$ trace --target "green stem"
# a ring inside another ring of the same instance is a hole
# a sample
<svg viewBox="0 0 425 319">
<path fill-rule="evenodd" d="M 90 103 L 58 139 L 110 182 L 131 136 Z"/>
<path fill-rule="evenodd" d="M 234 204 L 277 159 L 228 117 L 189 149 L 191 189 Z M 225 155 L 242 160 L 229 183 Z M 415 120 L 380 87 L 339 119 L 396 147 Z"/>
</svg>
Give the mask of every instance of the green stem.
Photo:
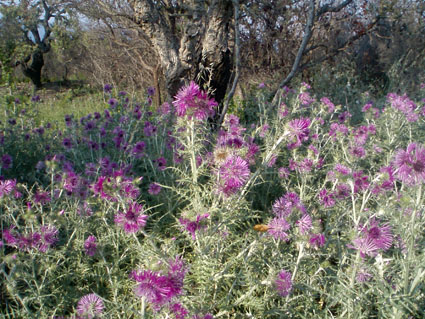
<svg viewBox="0 0 425 319">
<path fill-rule="evenodd" d="M 415 218 L 417 213 L 417 209 L 420 207 L 422 196 L 422 185 L 421 183 L 417 190 L 417 194 L 416 198 L 415 209 L 411 212 L 410 229 L 409 247 L 407 251 L 407 259 L 405 264 L 404 279 L 404 293 L 408 295 L 409 289 L 409 279 L 410 269 L 411 265 L 415 263 L 415 254 L 414 250 L 415 238 L 414 234 L 415 222 Z"/>
<path fill-rule="evenodd" d="M 262 171 L 267 165 L 270 160 L 275 153 L 275 151 L 282 141 L 286 138 L 289 133 L 288 131 L 285 131 L 279 138 L 272 147 L 265 157 L 262 163 L 255 172 L 251 176 L 247 183 L 245 185 L 239 197 L 238 201 L 247 193 L 249 188 L 251 184 L 253 184 Z"/>
<path fill-rule="evenodd" d="M 141 300 L 141 318 L 144 319 L 145 317 L 145 309 L 146 305 L 145 301 L 145 297 L 142 297 Z"/>
<path fill-rule="evenodd" d="M 194 126 L 194 122 L 193 118 L 192 118 L 189 123 L 190 123 L 190 137 L 188 137 L 189 141 L 190 150 L 191 154 L 191 160 L 192 178 L 193 184 L 196 185 L 197 183 L 197 169 L 196 165 L 195 148 L 195 137 Z"/>
</svg>

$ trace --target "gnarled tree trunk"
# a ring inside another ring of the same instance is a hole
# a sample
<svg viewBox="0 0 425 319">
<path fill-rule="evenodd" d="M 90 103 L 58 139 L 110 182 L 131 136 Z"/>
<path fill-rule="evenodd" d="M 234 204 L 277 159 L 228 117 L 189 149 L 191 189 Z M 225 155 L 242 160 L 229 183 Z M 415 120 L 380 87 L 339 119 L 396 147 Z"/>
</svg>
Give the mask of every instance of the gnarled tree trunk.
<svg viewBox="0 0 425 319">
<path fill-rule="evenodd" d="M 30 78 L 36 89 L 40 89 L 42 87 L 41 76 L 42 67 L 44 66 L 44 62 L 43 53 L 40 49 L 36 49 L 27 59 L 25 59 L 24 63 L 21 63 L 22 70 L 24 75 Z M 26 63 L 30 62 L 30 64 Z"/>
<path fill-rule="evenodd" d="M 135 13 L 134 19 L 150 39 L 153 47 L 158 55 L 165 79 L 168 98 L 172 98 L 187 80 L 195 80 L 197 75 L 205 69 L 210 71 L 197 81 L 201 86 L 209 81 L 209 86 L 215 99 L 220 103 L 224 98 L 232 69 L 233 53 L 229 45 L 230 27 L 233 12 L 231 0 L 213 0 L 208 4 L 203 0 L 186 1 L 184 7 L 173 6 L 169 0 L 160 3 L 169 5 L 160 7 L 157 3 L 151 0 L 134 0 L 129 1 Z"/>
</svg>

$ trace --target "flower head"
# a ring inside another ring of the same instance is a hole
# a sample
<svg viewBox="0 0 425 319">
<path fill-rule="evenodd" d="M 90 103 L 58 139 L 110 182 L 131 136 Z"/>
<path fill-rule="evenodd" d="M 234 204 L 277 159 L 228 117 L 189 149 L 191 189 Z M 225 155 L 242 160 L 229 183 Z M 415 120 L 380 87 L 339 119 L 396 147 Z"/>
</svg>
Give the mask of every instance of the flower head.
<svg viewBox="0 0 425 319">
<path fill-rule="evenodd" d="M 37 203 L 41 203 L 39 204 L 43 205 L 51 201 L 50 194 L 49 196 L 48 192 L 44 192 L 38 191 L 34 196 L 34 202 Z"/>
<path fill-rule="evenodd" d="M 12 156 L 11 156 L 8 154 L 4 154 L 1 158 L 1 160 L 0 167 L 5 170 L 10 169 L 12 166 L 13 161 Z"/>
<path fill-rule="evenodd" d="M 83 296 L 79 301 L 77 307 L 77 313 L 84 318 L 91 319 L 98 318 L 103 312 L 104 308 L 104 304 L 101 298 L 97 295 L 93 293 Z"/>
<path fill-rule="evenodd" d="M 407 95 L 400 96 L 395 93 L 389 93 L 387 96 L 387 102 L 391 103 L 391 106 L 395 109 L 399 110 L 400 111 L 405 115 L 407 120 L 411 122 L 416 122 L 418 119 L 418 115 L 414 113 L 415 110 L 417 106 L 413 101 L 409 99 Z"/>
<path fill-rule="evenodd" d="M 369 281 L 370 281 L 373 276 L 366 270 L 368 269 L 362 268 L 358 270 L 356 274 L 356 279 L 359 283 L 363 283 Z"/>
<path fill-rule="evenodd" d="M 105 84 L 103 90 L 104 88 L 104 92 L 106 93 L 110 93 L 113 87 L 113 86 L 109 84 Z"/>
<path fill-rule="evenodd" d="M 9 194 L 15 189 L 16 185 L 16 180 L 0 180 L 0 198 Z"/>
<path fill-rule="evenodd" d="M 278 217 L 286 217 L 290 215 L 296 209 L 306 214 L 306 210 L 304 206 L 301 202 L 299 197 L 296 193 L 290 192 L 289 192 L 275 201 L 273 205 L 273 213 Z"/>
<path fill-rule="evenodd" d="M 367 255 L 373 257 L 377 255 L 381 251 L 385 251 L 389 249 L 392 245 L 393 240 L 392 229 L 390 225 L 386 224 L 381 225 L 377 219 L 373 218 L 374 219 L 369 220 L 369 227 L 364 226 L 360 227 L 360 233 L 358 237 L 353 240 L 353 245 L 350 245 L 347 247 L 357 249 L 360 253 L 361 257 L 365 257 Z"/>
<path fill-rule="evenodd" d="M 335 204 L 334 194 L 332 193 L 328 193 L 328 191 L 324 188 L 319 192 L 319 196 L 320 204 L 324 206 L 326 208 L 333 207 Z"/>
<path fill-rule="evenodd" d="M 296 224 L 298 227 L 300 234 L 303 235 L 309 232 L 312 227 L 312 220 L 310 216 L 311 215 L 305 214 L 296 222 Z"/>
<path fill-rule="evenodd" d="M 177 295 L 176 291 L 180 291 L 174 287 L 175 283 L 167 276 L 162 275 L 158 272 L 154 272 L 149 270 L 145 270 L 143 271 L 133 271 L 130 275 L 131 278 L 138 282 L 137 286 L 134 289 L 135 294 L 139 297 L 145 297 L 148 302 L 152 303 L 153 307 L 158 311 L 162 306 L 171 301 L 171 299 Z"/>
<path fill-rule="evenodd" d="M 159 194 L 161 190 L 161 186 L 158 184 L 154 182 L 149 185 L 148 193 L 152 195 L 157 195 Z"/>
<path fill-rule="evenodd" d="M 309 243 L 312 247 L 318 248 L 324 246 L 326 240 L 324 234 L 320 234 L 321 233 L 317 234 L 313 234 L 310 236 Z"/>
<path fill-rule="evenodd" d="M 90 234 L 84 243 L 85 254 L 91 257 L 95 255 L 97 247 L 96 241 L 97 241 L 96 237 Z"/>
<path fill-rule="evenodd" d="M 175 319 L 185 319 L 187 314 L 190 313 L 179 303 L 175 303 L 170 306 L 170 309 L 173 313 L 175 317 Z"/>
<path fill-rule="evenodd" d="M 137 232 L 146 225 L 146 221 L 148 217 L 147 215 L 142 215 L 143 209 L 142 205 L 137 204 L 135 201 L 129 204 L 126 212 L 115 215 L 115 223 L 123 228 L 126 233 L 135 233 Z"/>
<path fill-rule="evenodd" d="M 40 228 L 41 236 L 40 240 L 39 247 L 38 249 L 42 252 L 45 252 L 58 241 L 58 231 L 56 227 L 52 225 L 45 225 Z"/>
<path fill-rule="evenodd" d="M 399 150 L 395 156 L 394 165 L 396 170 L 395 174 L 398 179 L 410 186 L 416 185 L 425 181 L 425 148 L 421 144 L 415 143 L 410 143 L 406 150 Z"/>
<path fill-rule="evenodd" d="M 290 228 L 291 227 L 289 223 L 283 218 L 279 217 L 275 217 L 277 218 L 272 219 L 268 225 L 268 228 L 267 233 L 269 234 L 276 239 L 284 240 L 285 241 L 289 241 L 289 236 L 287 232 Z"/>
<path fill-rule="evenodd" d="M 195 222 L 189 219 L 180 218 L 179 221 L 186 231 L 188 231 L 191 235 L 193 240 L 197 239 L 196 238 L 196 231 L 203 229 L 206 227 L 203 222 L 203 220 L 207 219 L 209 216 L 209 214 L 204 214 L 202 215 L 198 215 L 197 214 Z"/>
<path fill-rule="evenodd" d="M 309 127 L 311 123 L 310 119 L 301 117 L 303 118 L 301 118 L 295 119 L 289 122 L 289 136 L 292 140 L 292 142 L 288 146 L 290 149 L 295 148 L 301 145 L 302 143 L 303 142 L 308 140 L 309 132 Z"/>
<path fill-rule="evenodd" d="M 233 194 L 245 184 L 249 178 L 250 172 L 248 164 L 245 160 L 238 156 L 230 155 L 220 167 L 219 170 L 220 184 L 219 189 L 227 196 Z"/>
<path fill-rule="evenodd" d="M 161 157 L 153 161 L 155 162 L 158 169 L 161 170 L 165 170 L 167 163 L 165 158 L 163 157 Z"/>
<path fill-rule="evenodd" d="M 219 104 L 213 99 L 209 99 L 207 93 L 203 92 L 195 82 L 191 81 L 189 85 L 181 88 L 175 97 L 175 100 L 171 103 L 176 107 L 177 115 L 181 117 L 186 115 L 193 116 L 199 120 L 203 120 L 210 116 L 214 115 L 214 108 Z"/>
<path fill-rule="evenodd" d="M 275 287 L 277 291 L 280 296 L 284 297 L 288 296 L 292 289 L 292 277 L 291 279 L 292 274 L 289 271 L 283 270 L 281 271 L 280 271 L 275 282 Z"/>
<path fill-rule="evenodd" d="M 328 107 L 328 111 L 329 113 L 333 113 L 335 109 L 335 105 L 331 102 L 329 98 L 325 97 L 324 97 L 320 99 L 321 102 Z"/>
</svg>

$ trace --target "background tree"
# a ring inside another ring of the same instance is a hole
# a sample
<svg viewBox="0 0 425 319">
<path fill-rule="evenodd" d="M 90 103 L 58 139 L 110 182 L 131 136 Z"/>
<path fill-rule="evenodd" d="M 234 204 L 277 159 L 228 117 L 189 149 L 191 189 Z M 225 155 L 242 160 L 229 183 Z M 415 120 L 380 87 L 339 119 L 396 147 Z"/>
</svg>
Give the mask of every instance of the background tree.
<svg viewBox="0 0 425 319">
<path fill-rule="evenodd" d="M 1 7 L 2 20 L 7 21 L 8 29 L 14 31 L 11 33 L 3 33 L 3 37 L 10 43 L 14 43 L 13 57 L 16 65 L 20 65 L 24 75 L 30 79 L 36 88 L 41 88 L 41 72 L 45 63 L 44 59 L 44 55 L 51 50 L 51 38 L 54 24 L 66 18 L 66 9 L 67 2 L 58 0 L 23 0 L 19 1 L 0 1 Z"/>
<path fill-rule="evenodd" d="M 94 0 L 90 1 L 77 1 L 79 9 L 86 7 L 92 9 L 96 7 L 100 16 L 108 16 L 113 22 L 111 26 L 122 23 L 117 20 L 127 19 L 137 24 L 150 49 L 157 58 L 163 74 L 167 96 L 173 97 L 184 81 L 197 79 L 197 82 L 208 87 L 217 101 L 221 103 L 227 91 L 236 59 L 234 45 L 235 7 L 232 0 L 215 0 L 209 1 L 193 0 L 177 1 L 173 0 L 163 1 L 111 0 L 107 1 Z M 265 56 L 270 59 L 262 61 L 262 65 L 270 65 L 263 70 L 269 70 L 282 62 L 281 56 L 285 57 L 285 66 L 292 66 L 295 58 L 293 48 L 298 48 L 302 39 L 306 36 L 304 26 L 307 21 L 309 9 L 312 5 L 317 13 L 313 20 L 313 24 L 318 23 L 318 17 L 328 12 L 335 12 L 346 9 L 353 1 L 341 1 L 333 6 L 320 1 L 283 1 L 265 0 L 263 1 L 240 1 L 237 6 L 240 23 L 242 64 L 250 67 L 241 68 L 241 72 L 246 74 L 262 67 L 257 62 L 259 57 Z"/>
</svg>

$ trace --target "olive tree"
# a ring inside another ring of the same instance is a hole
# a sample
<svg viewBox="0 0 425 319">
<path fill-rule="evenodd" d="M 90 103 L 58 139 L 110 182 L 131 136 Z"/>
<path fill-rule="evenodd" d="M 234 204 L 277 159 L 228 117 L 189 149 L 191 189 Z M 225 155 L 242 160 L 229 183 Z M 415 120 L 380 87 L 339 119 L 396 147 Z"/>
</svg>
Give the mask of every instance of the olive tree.
<svg viewBox="0 0 425 319">
<path fill-rule="evenodd" d="M 23 74 L 30 79 L 36 88 L 41 88 L 42 84 L 41 79 L 41 72 L 45 63 L 44 59 L 44 55 L 51 50 L 51 45 L 53 26 L 57 23 L 66 18 L 67 12 L 66 13 L 67 2 L 58 0 L 30 0 L 12 1 L 0 1 L 1 19 L 2 23 L 8 26 L 0 31 L 1 37 L 7 41 L 9 50 L 9 60 L 14 60 L 14 64 L 21 67 Z"/>
</svg>

